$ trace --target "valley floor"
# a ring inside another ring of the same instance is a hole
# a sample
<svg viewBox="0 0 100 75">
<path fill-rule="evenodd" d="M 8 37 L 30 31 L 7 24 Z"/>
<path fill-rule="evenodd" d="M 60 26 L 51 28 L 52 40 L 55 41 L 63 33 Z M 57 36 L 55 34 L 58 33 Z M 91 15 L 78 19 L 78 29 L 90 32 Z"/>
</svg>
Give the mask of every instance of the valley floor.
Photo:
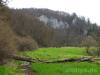
<svg viewBox="0 0 100 75">
<path fill-rule="evenodd" d="M 82 62 L 75 62 L 59 63 L 48 63 L 50 64 L 44 63 L 28 63 L 28 66 L 25 67 L 24 65 L 24 68 L 20 68 L 21 65 L 26 64 L 27 64 L 26 62 L 16 61 L 12 61 L 12 63 L 8 63 L 8 65 L 0 66 L 0 75 L 26 75 L 25 72 L 31 72 L 29 73 L 31 74 L 27 73 L 27 75 L 32 75 L 32 74 L 35 75 L 99 75 L 100 73 L 100 64 L 98 63 Z M 85 48 L 73 47 L 64 47 L 60 48 L 41 48 L 35 51 L 27 51 L 20 53 L 23 55 L 28 57 L 35 58 L 33 59 L 37 58 L 41 60 L 47 60 L 52 61 L 61 59 L 70 58 L 74 58 L 88 56 L 85 51 Z M 26 70 L 28 71 L 25 71 Z"/>
</svg>

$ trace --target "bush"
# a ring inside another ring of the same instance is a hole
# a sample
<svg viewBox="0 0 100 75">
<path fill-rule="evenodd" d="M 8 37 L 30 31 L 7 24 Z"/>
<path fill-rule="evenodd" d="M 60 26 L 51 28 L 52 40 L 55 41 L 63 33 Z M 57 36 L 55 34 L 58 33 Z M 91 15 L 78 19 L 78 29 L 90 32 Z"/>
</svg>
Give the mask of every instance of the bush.
<svg viewBox="0 0 100 75">
<path fill-rule="evenodd" d="M 95 47 L 91 47 L 90 49 L 89 47 L 88 54 L 88 55 L 95 56 L 97 55 L 97 48 Z"/>
<path fill-rule="evenodd" d="M 99 58 L 100 54 L 100 48 L 98 47 L 91 47 L 90 49 L 89 47 L 88 53 L 89 55 L 94 56 L 98 56 Z"/>
<path fill-rule="evenodd" d="M 38 45 L 34 39 L 29 36 L 20 37 L 20 36 L 16 38 L 17 40 L 17 47 L 19 51 L 34 50 L 38 48 Z"/>
<path fill-rule="evenodd" d="M 7 7 L 1 7 L 0 5 L 0 62 L 2 65 L 7 58 L 8 60 L 8 57 L 16 53 L 16 46 L 15 39 L 15 35 L 12 30 L 11 31 L 9 24 L 10 26 L 10 18 L 9 13 L 9 9 L 5 8 Z"/>
</svg>

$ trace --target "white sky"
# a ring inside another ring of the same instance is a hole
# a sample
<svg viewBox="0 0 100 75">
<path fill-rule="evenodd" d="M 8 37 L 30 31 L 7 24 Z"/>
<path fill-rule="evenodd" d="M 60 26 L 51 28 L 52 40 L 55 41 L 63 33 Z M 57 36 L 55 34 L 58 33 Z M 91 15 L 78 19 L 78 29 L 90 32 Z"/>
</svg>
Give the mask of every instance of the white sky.
<svg viewBox="0 0 100 75">
<path fill-rule="evenodd" d="M 9 2 L 8 6 L 12 8 L 29 8 L 33 7 L 38 8 L 46 8 L 54 10 L 64 11 L 70 13 L 70 14 L 74 12 L 78 15 L 81 16 L 83 16 L 87 18 L 91 18 L 89 19 L 93 22 L 95 22 L 100 25 L 100 0 L 9 0 Z"/>
</svg>

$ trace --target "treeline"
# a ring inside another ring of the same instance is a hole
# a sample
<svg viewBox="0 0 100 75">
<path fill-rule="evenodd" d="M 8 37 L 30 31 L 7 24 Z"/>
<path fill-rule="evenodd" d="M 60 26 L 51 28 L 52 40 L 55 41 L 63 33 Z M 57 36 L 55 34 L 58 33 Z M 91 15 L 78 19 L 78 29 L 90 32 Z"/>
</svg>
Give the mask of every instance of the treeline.
<svg viewBox="0 0 100 75">
<path fill-rule="evenodd" d="M 55 47 L 68 46 L 81 46 L 82 40 L 88 36 L 90 36 L 94 38 L 95 40 L 99 42 L 100 41 L 99 37 L 100 39 L 100 27 L 95 23 L 91 23 L 89 19 L 85 19 L 83 16 L 79 17 L 74 13 L 72 14 L 64 13 L 66 12 L 55 11 L 47 9 L 34 9 L 30 8 L 32 9 L 14 9 L 10 10 L 12 11 L 12 19 L 11 17 L 12 24 L 11 26 L 14 31 L 15 32 L 19 35 L 24 36 L 28 36 L 26 35 L 30 36 L 37 42 L 40 47 L 53 47 L 51 46 Z M 51 25 L 54 24 L 49 21 L 47 22 L 49 23 L 46 23 L 42 21 L 39 20 L 39 18 L 41 15 L 45 15 L 48 19 L 52 18 L 57 19 L 58 23 L 60 20 L 64 25 L 59 26 L 61 27 L 53 28 L 55 27 Z"/>
</svg>

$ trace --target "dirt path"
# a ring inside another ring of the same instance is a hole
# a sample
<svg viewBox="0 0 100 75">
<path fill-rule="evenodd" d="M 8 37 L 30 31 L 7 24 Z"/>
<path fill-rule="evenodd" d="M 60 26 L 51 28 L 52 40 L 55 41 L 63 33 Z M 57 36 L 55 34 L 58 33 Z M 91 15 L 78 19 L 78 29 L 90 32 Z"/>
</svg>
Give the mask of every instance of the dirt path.
<svg viewBox="0 0 100 75">
<path fill-rule="evenodd" d="M 25 64 L 21 64 L 19 67 L 19 69 L 21 69 L 25 74 L 26 75 L 37 75 L 35 71 L 34 73 L 31 68 L 31 64 L 29 63 Z"/>
</svg>

